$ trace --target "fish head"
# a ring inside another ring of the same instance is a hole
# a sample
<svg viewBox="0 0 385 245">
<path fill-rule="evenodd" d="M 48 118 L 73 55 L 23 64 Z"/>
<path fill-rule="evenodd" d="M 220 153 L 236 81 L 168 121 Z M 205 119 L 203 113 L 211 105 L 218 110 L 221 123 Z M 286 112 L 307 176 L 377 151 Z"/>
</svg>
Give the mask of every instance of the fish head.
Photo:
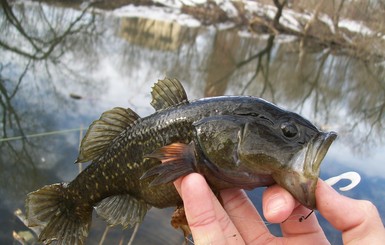
<svg viewBox="0 0 385 245">
<path fill-rule="evenodd" d="M 320 165 L 330 146 L 338 134 L 331 132 L 322 132 L 310 122 L 297 114 L 281 109 L 272 104 L 267 104 L 267 107 L 257 113 L 253 110 L 243 110 L 235 115 L 224 115 L 206 119 L 196 125 L 196 133 L 198 141 L 198 146 L 202 151 L 212 171 L 229 182 L 233 182 L 235 186 L 246 188 L 252 188 L 260 186 L 266 186 L 277 183 L 288 191 L 302 204 L 311 209 L 316 209 L 315 190 L 320 170 Z"/>
<path fill-rule="evenodd" d="M 288 190 L 302 205 L 311 209 L 316 209 L 315 191 L 320 171 L 320 165 L 330 146 L 337 136 L 336 132 L 323 132 L 319 130 L 312 124 L 298 115 L 293 113 L 288 114 L 276 120 L 272 120 L 268 123 L 255 121 L 245 123 L 239 140 L 238 153 L 242 168 L 246 169 L 251 172 L 258 172 L 262 171 L 271 174 L 276 183 Z"/>
</svg>

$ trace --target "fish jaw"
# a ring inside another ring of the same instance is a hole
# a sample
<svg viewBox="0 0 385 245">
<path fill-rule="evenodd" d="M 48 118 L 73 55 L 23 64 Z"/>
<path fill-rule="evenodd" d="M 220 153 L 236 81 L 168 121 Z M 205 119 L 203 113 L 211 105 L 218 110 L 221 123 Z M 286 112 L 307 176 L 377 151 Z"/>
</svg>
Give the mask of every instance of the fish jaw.
<svg viewBox="0 0 385 245">
<path fill-rule="evenodd" d="M 292 157 L 286 169 L 277 173 L 273 174 L 273 177 L 276 182 L 290 192 L 294 197 L 297 200 L 306 207 L 313 210 L 316 209 L 316 202 L 315 191 L 317 184 L 320 171 L 320 165 L 330 146 L 337 136 L 336 132 L 329 132 L 327 133 L 321 132 L 311 140 L 308 145 Z"/>
</svg>

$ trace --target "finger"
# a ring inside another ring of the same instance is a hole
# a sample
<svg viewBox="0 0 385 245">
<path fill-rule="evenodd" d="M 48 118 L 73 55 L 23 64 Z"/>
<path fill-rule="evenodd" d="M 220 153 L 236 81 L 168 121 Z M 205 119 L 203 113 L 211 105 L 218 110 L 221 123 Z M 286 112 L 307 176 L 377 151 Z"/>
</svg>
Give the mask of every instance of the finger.
<svg viewBox="0 0 385 245">
<path fill-rule="evenodd" d="M 239 233 L 223 208 L 213 193 L 202 176 L 198 174 L 190 174 L 182 179 L 180 183 L 180 191 L 184 204 L 186 215 L 194 240 L 194 244 L 223 244 L 227 242 L 229 244 L 242 244 L 240 240 L 241 238 Z M 179 181 L 175 184 L 178 185 Z"/>
<path fill-rule="evenodd" d="M 314 213 L 312 214 L 301 222 L 299 221 L 301 217 L 306 217 L 311 211 L 298 203 L 292 196 L 288 191 L 277 185 L 275 185 L 270 187 L 264 192 L 263 197 L 263 206 L 264 214 L 267 220 L 273 223 L 281 223 L 281 227 L 282 233 L 285 237 L 294 237 L 307 234 L 308 235 L 314 236 L 322 240 L 326 238 L 323 231 L 319 224 L 317 219 Z"/>
<path fill-rule="evenodd" d="M 243 190 L 235 189 L 221 191 L 221 196 L 223 201 L 224 207 L 237 229 L 240 233 L 246 244 L 266 244 L 273 236 L 266 227 L 264 222 L 260 216 L 258 212 L 246 194 Z"/>
<path fill-rule="evenodd" d="M 297 237 L 306 235 L 315 238 L 319 241 L 326 240 L 326 237 L 323 230 L 319 224 L 315 212 L 308 216 L 312 211 L 302 205 L 298 205 L 293 211 L 289 218 L 285 222 L 281 223 L 281 227 L 282 233 L 285 237 Z M 307 217 L 307 218 L 300 221 L 300 217 Z"/>
<path fill-rule="evenodd" d="M 289 216 L 292 212 L 296 205 L 296 201 L 295 200 L 290 193 L 278 185 L 274 185 L 267 188 L 264 192 L 262 198 L 262 203 L 263 213 L 266 219 L 267 220 L 272 223 L 280 223 L 288 219 Z"/>
<path fill-rule="evenodd" d="M 317 203 L 317 207 L 322 215 L 337 229 L 343 232 L 343 239 L 345 244 L 354 241 L 358 244 L 363 244 L 364 241 L 368 244 L 374 244 L 376 240 L 377 242 L 385 240 L 385 233 L 384 226 L 376 208 L 370 201 L 356 200 L 341 195 L 324 182 L 321 179 L 318 183 L 316 191 Z"/>
<path fill-rule="evenodd" d="M 181 184 L 184 177 L 180 177 L 182 178 L 179 178 L 173 182 L 174 185 L 176 189 L 180 196 L 181 196 L 181 189 L 180 191 L 181 187 Z"/>
</svg>

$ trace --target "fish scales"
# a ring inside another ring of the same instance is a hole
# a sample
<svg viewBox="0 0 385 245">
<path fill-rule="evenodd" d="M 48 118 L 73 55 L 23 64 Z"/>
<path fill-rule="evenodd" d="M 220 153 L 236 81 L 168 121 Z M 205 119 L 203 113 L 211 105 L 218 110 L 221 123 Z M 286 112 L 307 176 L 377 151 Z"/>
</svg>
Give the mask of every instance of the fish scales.
<svg viewBox="0 0 385 245">
<path fill-rule="evenodd" d="M 81 198 L 77 197 L 76 199 L 82 202 L 86 202 L 91 206 L 108 196 L 122 194 L 132 194 L 144 199 L 152 206 L 161 207 L 165 207 L 182 202 L 171 184 L 150 188 L 146 187 L 152 179 L 141 181 L 139 179 L 143 173 L 160 162 L 142 157 L 148 154 L 161 147 L 176 142 L 185 143 L 189 143 L 192 139 L 193 130 L 192 123 L 203 117 L 223 114 L 223 112 L 218 110 L 213 109 L 221 106 L 225 101 L 220 100 L 214 101 L 205 100 L 193 102 L 189 104 L 166 109 L 158 112 L 148 117 L 139 119 L 133 126 L 120 134 L 106 152 L 75 178 L 69 185 L 69 190 L 82 190 Z M 92 188 L 88 189 L 87 186 L 92 187 L 95 181 L 99 183 L 99 188 L 96 190 Z M 95 192 L 92 200 L 89 193 Z M 170 193 L 170 196 L 164 195 L 164 192 Z M 232 107 L 236 107 L 233 101 Z M 93 179 L 87 176 L 95 176 Z"/>
<path fill-rule="evenodd" d="M 43 229 L 38 239 L 47 243 L 57 240 L 59 244 L 84 244 L 90 226 L 93 209 L 111 225 L 131 226 L 142 221 L 148 209 L 152 206 L 159 207 L 179 206 L 183 204 L 172 183 L 176 179 L 194 171 L 203 174 L 214 191 L 229 188 L 253 188 L 277 183 L 286 189 L 301 203 L 309 208 L 315 209 L 315 187 L 319 173 L 319 166 L 330 145 L 337 135 L 333 132 L 327 133 L 321 132 L 311 123 L 297 114 L 283 110 L 272 104 L 259 98 L 242 96 L 227 96 L 204 99 L 189 102 L 183 87 L 178 80 L 166 78 L 155 84 L 151 93 L 153 98 L 152 103 L 157 112 L 141 119 L 133 110 L 116 107 L 103 113 L 99 120 L 92 123 L 82 141 L 77 162 L 91 161 L 90 165 L 68 184 L 64 183 L 49 185 L 27 195 L 26 203 L 28 226 L 39 226 Z M 182 223 L 175 226 L 175 219 L 172 223 L 174 227 L 182 227 L 185 235 L 189 234 Z"/>
</svg>

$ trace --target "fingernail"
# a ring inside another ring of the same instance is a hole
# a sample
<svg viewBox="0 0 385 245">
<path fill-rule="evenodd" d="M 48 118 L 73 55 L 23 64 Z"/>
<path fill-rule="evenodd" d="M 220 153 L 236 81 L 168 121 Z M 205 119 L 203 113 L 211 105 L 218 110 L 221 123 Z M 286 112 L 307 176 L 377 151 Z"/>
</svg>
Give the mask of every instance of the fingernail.
<svg viewBox="0 0 385 245">
<path fill-rule="evenodd" d="M 270 214 L 274 214 L 280 211 L 287 203 L 286 199 L 279 194 L 277 194 L 273 196 L 268 200 L 267 207 L 267 209 Z"/>
</svg>

